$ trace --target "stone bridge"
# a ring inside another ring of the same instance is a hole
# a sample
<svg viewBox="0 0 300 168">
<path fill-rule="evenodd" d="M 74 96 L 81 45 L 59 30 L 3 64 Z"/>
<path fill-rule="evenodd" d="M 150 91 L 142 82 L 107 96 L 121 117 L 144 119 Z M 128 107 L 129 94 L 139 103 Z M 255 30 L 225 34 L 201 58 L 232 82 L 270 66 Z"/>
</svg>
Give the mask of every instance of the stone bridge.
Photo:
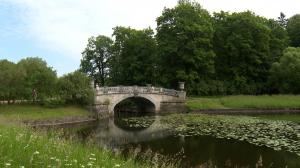
<svg viewBox="0 0 300 168">
<path fill-rule="evenodd" d="M 103 86 L 105 87 L 100 87 L 98 91 L 96 90 L 95 102 L 93 105 L 94 109 L 94 113 L 100 114 L 103 113 L 107 113 L 113 116 L 115 106 L 123 100 L 128 99 L 135 103 L 137 108 L 144 108 L 145 112 L 162 113 L 166 112 L 167 113 L 187 112 L 186 103 L 185 99 L 186 93 L 183 89 L 184 89 L 184 82 L 180 82 L 181 87 L 182 91 L 178 91 L 173 89 L 168 89 L 160 87 L 151 87 L 151 84 L 147 84 L 147 86 L 136 86 L 138 85 L 130 86 L 121 86 L 111 87 Z M 95 86 L 93 80 L 91 83 L 91 87 Z"/>
</svg>

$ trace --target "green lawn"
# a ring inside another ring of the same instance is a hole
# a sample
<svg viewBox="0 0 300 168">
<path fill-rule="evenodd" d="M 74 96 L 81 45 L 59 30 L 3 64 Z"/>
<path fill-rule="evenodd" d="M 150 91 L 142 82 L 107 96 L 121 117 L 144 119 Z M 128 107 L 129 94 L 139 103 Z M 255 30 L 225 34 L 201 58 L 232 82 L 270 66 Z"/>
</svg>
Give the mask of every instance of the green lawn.
<svg viewBox="0 0 300 168">
<path fill-rule="evenodd" d="M 34 105 L 26 104 L 16 103 L 12 105 L 2 104 L 0 106 L 0 117 L 2 116 L 6 118 L 13 119 L 35 119 L 54 118 L 70 116 L 75 116 L 92 115 L 92 114 L 82 107 L 73 105 L 66 105 L 55 108 L 47 108 L 43 106 L 39 105 Z"/>
<path fill-rule="evenodd" d="M 220 102 L 221 102 L 223 106 L 230 108 L 291 108 L 300 107 L 300 96 L 298 95 L 271 95 L 273 96 L 265 95 L 256 96 L 248 95 L 241 95 L 237 96 L 228 96 L 220 98 Z"/>
<path fill-rule="evenodd" d="M 216 109 L 225 108 L 227 107 L 223 107 L 220 103 L 218 99 L 208 99 L 197 98 L 197 99 L 188 100 L 190 99 L 185 100 L 187 101 L 187 108 L 191 110 L 194 109 Z"/>
<path fill-rule="evenodd" d="M 238 95 L 236 96 L 227 96 L 219 97 L 203 98 L 199 98 L 199 96 L 187 96 L 189 97 L 193 97 L 193 99 L 187 99 L 187 107 L 190 109 L 209 109 L 230 108 L 291 108 L 300 107 L 300 95 L 271 95 L 273 96 L 265 95 L 254 96 L 252 95 Z"/>
</svg>

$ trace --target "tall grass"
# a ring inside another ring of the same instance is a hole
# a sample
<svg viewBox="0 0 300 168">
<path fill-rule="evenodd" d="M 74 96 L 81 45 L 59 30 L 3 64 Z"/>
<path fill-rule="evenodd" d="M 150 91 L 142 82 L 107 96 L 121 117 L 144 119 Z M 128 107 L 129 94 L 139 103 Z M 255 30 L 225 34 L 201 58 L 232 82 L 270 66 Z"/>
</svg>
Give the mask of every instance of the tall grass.
<svg viewBox="0 0 300 168">
<path fill-rule="evenodd" d="M 187 107 L 189 110 L 196 109 L 215 109 L 226 108 L 222 106 L 221 107 L 219 100 L 217 99 L 196 99 L 194 100 L 187 100 Z"/>
<path fill-rule="evenodd" d="M 87 110 L 80 106 L 72 105 L 62 105 L 58 107 L 54 108 L 48 108 L 38 104 L 34 105 L 27 103 L 23 104 L 19 103 L 16 103 L 12 105 L 4 104 L 0 105 L 0 115 L 2 115 L 7 118 L 14 119 L 37 119 L 50 118 L 54 118 L 70 116 L 76 116 L 91 115 L 93 114 L 87 111 Z"/>
<path fill-rule="evenodd" d="M 63 135 L 63 131 L 56 131 L 36 130 L 23 126 L 16 126 L 18 125 L 8 123 L 5 119 L 0 118 L 0 167 L 14 167 L 18 168 L 37 167 L 110 167 L 177 167 L 174 161 L 165 157 L 160 157 L 156 154 L 145 159 L 146 163 L 136 162 L 136 158 L 138 151 L 132 155 L 125 159 L 117 152 L 114 152 L 100 148 L 95 144 L 93 139 L 88 139 L 84 145 L 76 140 L 78 139 L 72 134 L 65 139 Z"/>
<path fill-rule="evenodd" d="M 222 105 L 230 108 L 287 108 L 300 107 L 300 96 L 298 95 L 271 95 L 273 96 L 265 95 L 258 96 L 244 95 L 240 95 L 238 96 L 229 96 L 221 98 L 220 101 Z"/>
</svg>

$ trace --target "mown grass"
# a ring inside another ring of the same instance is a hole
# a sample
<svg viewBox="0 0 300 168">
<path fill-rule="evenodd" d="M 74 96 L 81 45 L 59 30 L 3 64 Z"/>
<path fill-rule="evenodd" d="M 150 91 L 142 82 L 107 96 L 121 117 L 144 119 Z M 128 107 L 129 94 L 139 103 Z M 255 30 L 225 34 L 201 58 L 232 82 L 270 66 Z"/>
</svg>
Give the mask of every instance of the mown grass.
<svg viewBox="0 0 300 168">
<path fill-rule="evenodd" d="M 54 108 L 49 108 L 39 105 L 38 104 L 34 105 L 27 103 L 23 104 L 19 103 L 16 103 L 12 105 L 2 104 L 0 106 L 0 115 L 10 119 L 35 119 L 54 118 L 72 116 L 77 116 L 92 115 L 92 114 L 82 107 L 74 105 L 64 105 Z"/>
<path fill-rule="evenodd" d="M 187 102 L 187 107 L 189 110 L 196 109 L 217 109 L 226 108 L 221 105 L 220 104 L 220 103 L 218 99 L 191 99 L 193 100 L 188 99 L 186 100 Z"/>
<path fill-rule="evenodd" d="M 144 157 L 143 162 L 136 162 L 136 157 L 140 150 L 133 150 L 131 155 L 125 159 L 119 153 L 108 150 L 104 150 L 103 148 L 96 146 L 92 138 L 87 140 L 84 145 L 76 140 L 78 139 L 72 134 L 64 138 L 63 131 L 58 131 L 34 130 L 34 129 L 14 124 L 11 124 L 0 116 L 0 142 L 0 167 L 14 167 L 18 168 L 37 167 L 110 167 L 108 168 L 117 167 L 177 167 L 172 160 L 163 158 L 159 155 Z"/>
<path fill-rule="evenodd" d="M 300 96 L 298 95 L 271 95 L 273 96 L 265 95 L 256 96 L 248 95 L 240 95 L 238 96 L 229 96 L 220 98 L 220 101 L 223 106 L 230 108 L 289 108 L 300 107 Z"/>
</svg>

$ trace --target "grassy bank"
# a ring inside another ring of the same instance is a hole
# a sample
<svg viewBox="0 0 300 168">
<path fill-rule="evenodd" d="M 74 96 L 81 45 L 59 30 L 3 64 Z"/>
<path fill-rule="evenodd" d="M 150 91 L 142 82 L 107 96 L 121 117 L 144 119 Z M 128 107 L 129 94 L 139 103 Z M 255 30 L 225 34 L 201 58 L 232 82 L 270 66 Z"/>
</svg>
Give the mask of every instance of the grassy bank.
<svg viewBox="0 0 300 168">
<path fill-rule="evenodd" d="M 6 118 L 13 119 L 35 119 L 54 118 L 72 116 L 77 116 L 90 115 L 92 114 L 82 107 L 73 105 L 65 105 L 54 108 L 47 108 L 43 106 L 39 105 L 23 104 L 23 105 L 20 103 L 16 103 L 12 105 L 2 104 L 0 106 L 0 115 L 1 115 Z"/>
<path fill-rule="evenodd" d="M 125 159 L 117 153 L 98 147 L 94 144 L 92 139 L 90 139 L 83 145 L 79 142 L 76 141 L 76 137 L 71 135 L 68 137 L 62 139 L 63 135 L 62 131 L 55 131 L 35 130 L 21 126 L 17 126 L 6 121 L 2 118 L 0 121 L 0 167 L 16 167 L 20 168 L 35 167 L 113 167 L 171 167 L 175 166 L 174 164 L 162 165 L 166 163 L 170 163 L 169 160 L 161 159 L 157 157 L 150 158 L 145 156 L 146 159 L 137 163 L 135 158 L 139 152 L 133 151 L 131 156 Z"/>
<path fill-rule="evenodd" d="M 273 96 L 265 95 L 256 96 L 250 95 L 239 95 L 237 96 L 213 97 L 211 98 L 201 98 L 194 96 L 190 96 L 194 98 L 192 99 L 187 99 L 187 105 L 189 109 L 209 109 L 230 108 L 291 108 L 300 107 L 300 96 L 298 95 L 271 95 Z"/>
<path fill-rule="evenodd" d="M 256 96 L 246 95 L 242 95 L 238 96 L 229 96 L 220 98 L 220 102 L 221 102 L 223 106 L 230 108 L 287 108 L 300 107 L 300 96 L 298 95 L 271 95 L 273 96 L 265 95 Z"/>
<path fill-rule="evenodd" d="M 188 109 L 192 110 L 193 109 L 218 109 L 225 108 L 227 107 L 223 107 L 220 103 L 218 99 L 197 98 L 198 99 L 187 99 L 187 105 Z"/>
</svg>

